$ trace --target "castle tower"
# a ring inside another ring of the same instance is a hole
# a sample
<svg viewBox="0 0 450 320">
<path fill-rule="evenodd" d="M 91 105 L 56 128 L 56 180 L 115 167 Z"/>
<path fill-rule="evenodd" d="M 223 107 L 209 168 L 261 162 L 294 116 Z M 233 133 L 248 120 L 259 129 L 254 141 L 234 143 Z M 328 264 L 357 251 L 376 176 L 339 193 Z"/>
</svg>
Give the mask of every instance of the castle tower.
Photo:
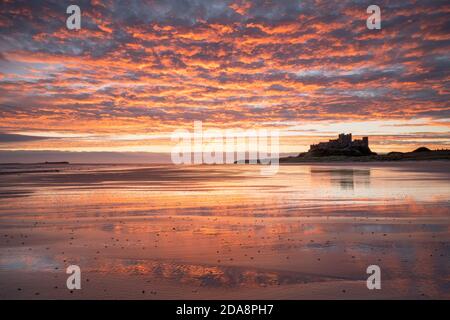
<svg viewBox="0 0 450 320">
<path fill-rule="evenodd" d="M 342 145 L 345 146 L 350 145 L 352 141 L 352 136 L 351 132 L 350 134 L 340 133 L 342 134 L 339 134 L 338 142 Z"/>
<path fill-rule="evenodd" d="M 369 145 L 368 137 L 364 137 L 362 138 L 363 144 L 365 147 L 368 147 Z"/>
</svg>

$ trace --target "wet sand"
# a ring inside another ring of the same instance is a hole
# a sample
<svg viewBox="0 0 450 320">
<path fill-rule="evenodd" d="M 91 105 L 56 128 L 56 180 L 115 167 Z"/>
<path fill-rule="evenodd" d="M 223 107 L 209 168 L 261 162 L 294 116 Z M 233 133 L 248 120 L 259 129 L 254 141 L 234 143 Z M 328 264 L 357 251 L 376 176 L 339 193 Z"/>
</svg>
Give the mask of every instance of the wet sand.
<svg viewBox="0 0 450 320">
<path fill-rule="evenodd" d="M 48 168 L 59 172 L 17 173 L 3 175 L 0 181 L 0 299 L 318 299 L 370 299 L 389 298 L 450 299 L 450 166 L 448 161 L 423 163 L 379 164 L 307 164 L 282 166 L 276 176 L 260 176 L 259 166 L 243 165 L 182 167 L 172 166 L 78 165 L 60 165 Z M 82 289 L 69 291 L 66 287 L 66 266 L 79 264 L 82 274 Z M 366 268 L 374 263 L 382 269 L 382 290 L 368 290 L 366 286 Z M 31 171 L 28 166 L 10 168 L 0 166 L 0 171 Z"/>
</svg>

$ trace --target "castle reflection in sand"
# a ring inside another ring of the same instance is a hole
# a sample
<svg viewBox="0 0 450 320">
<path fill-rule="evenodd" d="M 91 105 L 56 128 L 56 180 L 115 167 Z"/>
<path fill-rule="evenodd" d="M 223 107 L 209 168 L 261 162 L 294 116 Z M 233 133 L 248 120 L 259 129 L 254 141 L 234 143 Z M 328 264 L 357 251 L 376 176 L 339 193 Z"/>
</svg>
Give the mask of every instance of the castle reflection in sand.
<svg viewBox="0 0 450 320">
<path fill-rule="evenodd" d="M 353 189 L 357 186 L 368 188 L 370 187 L 370 169 L 336 168 L 320 168 L 312 167 L 310 171 L 312 179 L 319 179 L 324 180 L 328 179 L 332 184 L 340 186 L 341 189 Z"/>
</svg>

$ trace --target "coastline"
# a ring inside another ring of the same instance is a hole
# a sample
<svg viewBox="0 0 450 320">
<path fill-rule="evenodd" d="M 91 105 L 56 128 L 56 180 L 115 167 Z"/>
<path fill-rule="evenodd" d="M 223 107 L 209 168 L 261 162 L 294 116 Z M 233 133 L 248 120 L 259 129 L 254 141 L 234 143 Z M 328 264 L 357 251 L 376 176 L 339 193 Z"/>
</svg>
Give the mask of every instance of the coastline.
<svg viewBox="0 0 450 320">
<path fill-rule="evenodd" d="M 450 160 L 450 150 L 434 150 L 436 151 L 414 152 L 409 152 L 405 153 L 397 152 L 391 152 L 387 154 L 380 155 L 350 156 L 335 155 L 325 156 L 313 156 L 308 153 L 301 153 L 297 156 L 284 157 L 279 159 L 280 164 L 285 163 L 310 163 L 333 162 L 348 162 L 352 163 L 365 162 L 403 162 L 410 161 L 408 162 L 425 161 L 446 161 Z"/>
</svg>

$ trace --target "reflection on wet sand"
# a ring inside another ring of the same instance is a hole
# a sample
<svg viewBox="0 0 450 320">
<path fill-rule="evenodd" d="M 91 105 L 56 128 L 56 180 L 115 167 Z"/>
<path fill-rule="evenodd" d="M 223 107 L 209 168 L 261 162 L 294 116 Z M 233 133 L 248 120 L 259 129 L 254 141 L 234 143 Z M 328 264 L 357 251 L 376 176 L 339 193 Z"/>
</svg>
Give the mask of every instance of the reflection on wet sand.
<svg viewBox="0 0 450 320">
<path fill-rule="evenodd" d="M 349 189 L 353 190 L 355 188 L 355 184 L 366 188 L 370 187 L 370 169 L 364 169 L 342 168 L 318 168 L 312 167 L 310 172 L 313 179 L 329 179 L 331 183 L 340 186 L 341 189 Z"/>
<path fill-rule="evenodd" d="M 257 166 L 140 167 L 132 168 L 87 166 L 78 168 L 69 167 L 58 173 L 9 175 L 0 182 L 0 193 L 6 196 L 13 191 L 22 193 L 20 198 L 12 196 L 0 203 L 0 298 L 40 298 L 75 298 L 65 287 L 65 268 L 70 264 L 80 265 L 86 282 L 76 297 L 81 298 L 228 298 L 232 297 L 253 298 L 358 298 L 363 297 L 450 298 L 449 283 L 450 260 L 448 256 L 450 241 L 449 179 L 448 164 L 437 164 L 428 172 L 403 165 L 390 166 L 283 166 L 275 177 L 261 177 Z M 383 271 L 383 290 L 374 293 L 365 287 L 366 269 L 369 264 L 379 264 Z"/>
</svg>

